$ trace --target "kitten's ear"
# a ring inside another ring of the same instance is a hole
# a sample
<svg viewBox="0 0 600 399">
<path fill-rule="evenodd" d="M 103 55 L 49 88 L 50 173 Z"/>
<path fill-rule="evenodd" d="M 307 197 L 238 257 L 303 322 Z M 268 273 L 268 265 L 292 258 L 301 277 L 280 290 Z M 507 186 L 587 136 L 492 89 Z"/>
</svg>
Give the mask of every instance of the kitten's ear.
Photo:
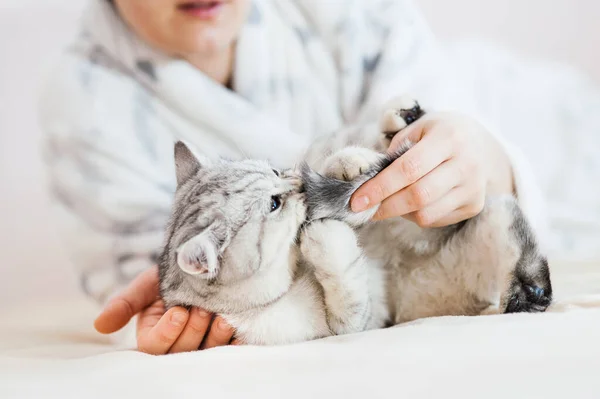
<svg viewBox="0 0 600 399">
<path fill-rule="evenodd" d="M 177 182 L 177 186 L 179 187 L 190 178 L 196 174 L 201 168 L 201 163 L 184 143 L 179 140 L 175 145 L 174 150 L 174 154 Z"/>
<path fill-rule="evenodd" d="M 181 270 L 188 274 L 197 276 L 208 279 L 215 277 L 218 271 L 218 256 L 214 241 L 210 232 L 205 231 L 187 241 L 177 249 L 177 263 Z"/>
</svg>

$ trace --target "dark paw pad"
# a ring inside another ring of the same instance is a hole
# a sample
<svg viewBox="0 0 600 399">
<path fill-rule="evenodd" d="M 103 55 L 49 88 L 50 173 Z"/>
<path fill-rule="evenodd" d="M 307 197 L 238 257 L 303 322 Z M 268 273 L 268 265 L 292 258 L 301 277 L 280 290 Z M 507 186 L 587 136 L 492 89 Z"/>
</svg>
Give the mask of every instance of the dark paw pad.
<svg viewBox="0 0 600 399">
<path fill-rule="evenodd" d="M 424 115 L 424 112 L 418 103 L 415 102 L 415 106 L 413 108 L 409 109 L 402 109 L 398 110 L 398 115 L 405 121 L 407 125 L 409 125 L 413 123 L 419 119 Z"/>
<path fill-rule="evenodd" d="M 516 282 L 511 289 L 512 293 L 508 300 L 505 313 L 530 312 L 544 312 L 551 303 L 551 293 L 539 286 L 522 284 Z"/>
</svg>

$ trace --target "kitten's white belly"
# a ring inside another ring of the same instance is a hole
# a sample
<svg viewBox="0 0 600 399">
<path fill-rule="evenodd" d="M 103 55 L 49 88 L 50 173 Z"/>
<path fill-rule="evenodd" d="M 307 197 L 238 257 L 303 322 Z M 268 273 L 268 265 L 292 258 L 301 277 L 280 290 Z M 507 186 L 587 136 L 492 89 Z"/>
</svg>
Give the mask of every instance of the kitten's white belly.
<svg viewBox="0 0 600 399">
<path fill-rule="evenodd" d="M 310 340 L 332 335 L 327 323 L 322 292 L 318 284 L 310 274 L 306 274 L 295 281 L 287 293 L 275 302 L 263 308 L 251 310 L 243 313 L 222 315 L 236 331 L 236 337 L 247 344 L 260 345 L 286 344 Z"/>
</svg>

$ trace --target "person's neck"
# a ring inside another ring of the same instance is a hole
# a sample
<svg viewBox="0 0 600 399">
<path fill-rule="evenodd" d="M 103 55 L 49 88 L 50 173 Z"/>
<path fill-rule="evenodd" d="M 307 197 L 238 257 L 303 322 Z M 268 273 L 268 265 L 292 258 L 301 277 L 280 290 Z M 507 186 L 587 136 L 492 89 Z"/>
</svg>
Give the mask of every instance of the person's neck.
<svg viewBox="0 0 600 399">
<path fill-rule="evenodd" d="M 210 56 L 202 55 L 191 55 L 186 57 L 187 61 L 206 75 L 217 82 L 224 86 L 229 87 L 233 73 L 234 50 L 234 46 L 230 46 L 230 47 Z"/>
</svg>

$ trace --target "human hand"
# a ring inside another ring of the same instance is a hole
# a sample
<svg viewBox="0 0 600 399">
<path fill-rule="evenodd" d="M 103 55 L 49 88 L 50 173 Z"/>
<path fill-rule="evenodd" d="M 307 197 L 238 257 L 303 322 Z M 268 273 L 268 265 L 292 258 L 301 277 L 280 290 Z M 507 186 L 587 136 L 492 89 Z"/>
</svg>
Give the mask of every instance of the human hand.
<svg viewBox="0 0 600 399">
<path fill-rule="evenodd" d="M 104 334 L 116 332 L 125 326 L 134 316 L 139 314 L 137 325 L 137 342 L 139 351 L 154 355 L 192 351 L 200 349 L 205 349 L 230 344 L 234 331 L 223 319 L 217 316 L 213 320 L 213 315 L 201 309 L 195 308 L 189 311 L 181 307 L 174 307 L 166 311 L 163 302 L 159 299 L 158 278 L 158 270 L 156 266 L 138 275 L 123 292 L 111 300 L 95 321 L 94 326 L 97 331 Z M 231 344 L 240 344 L 235 339 Z"/>
<path fill-rule="evenodd" d="M 426 115 L 401 131 L 394 137 L 389 147 L 390 151 L 396 150 L 407 137 L 415 145 L 383 171 L 360 187 L 353 195 L 351 205 L 353 212 L 359 212 L 381 204 L 373 220 L 380 220 L 401 216 L 423 227 L 439 227 L 454 224 L 476 215 L 483 209 L 486 194 L 513 193 L 514 185 L 511 165 L 503 149 L 484 127 L 471 118 L 453 113 L 437 113 Z"/>
</svg>

